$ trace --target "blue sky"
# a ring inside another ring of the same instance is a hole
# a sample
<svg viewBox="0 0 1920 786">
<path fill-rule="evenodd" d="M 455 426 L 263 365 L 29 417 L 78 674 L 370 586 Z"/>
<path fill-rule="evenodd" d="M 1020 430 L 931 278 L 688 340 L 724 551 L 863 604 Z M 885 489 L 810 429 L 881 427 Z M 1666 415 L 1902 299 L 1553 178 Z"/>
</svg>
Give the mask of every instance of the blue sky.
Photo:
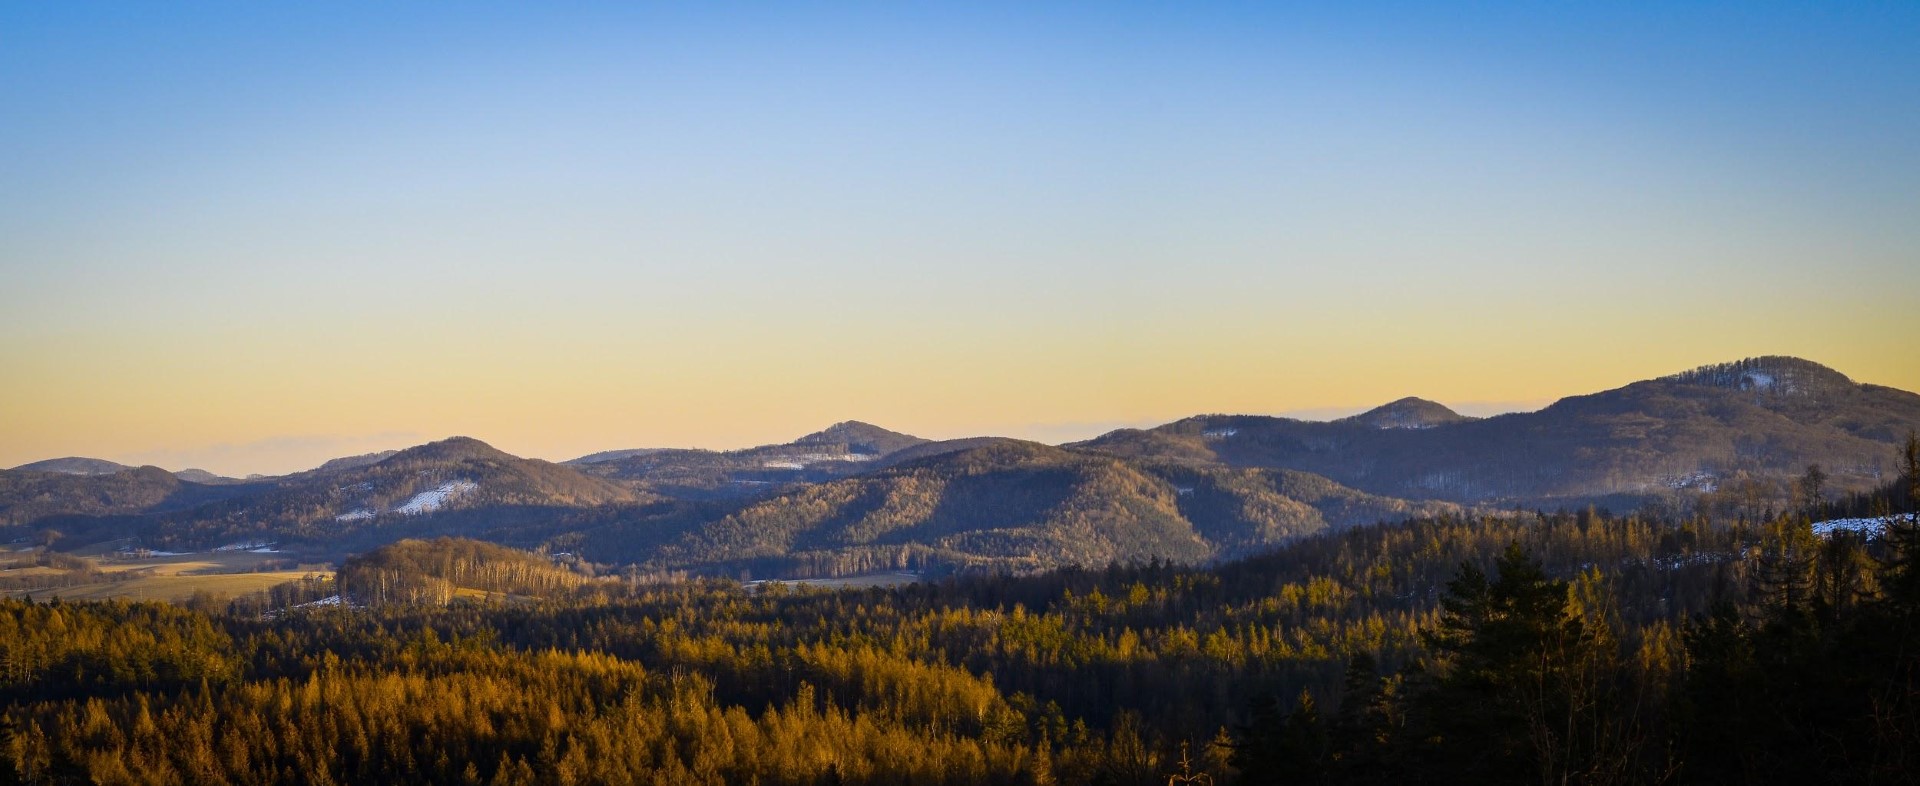
<svg viewBox="0 0 1920 786">
<path fill-rule="evenodd" d="M 0 7 L 0 313 L 0 362 L 19 371 L 0 400 L 1 465 L 63 453 L 195 457 L 287 470 L 319 451 L 233 445 L 349 445 L 396 433 L 469 433 L 536 456 L 651 444 L 750 445 L 853 417 L 940 437 L 987 431 L 1053 436 L 1082 423 L 1152 422 L 1202 411 L 1275 412 L 1363 407 L 1413 393 L 1457 404 L 1540 401 L 1749 354 L 1800 353 L 1868 381 L 1920 388 L 1910 349 L 1920 252 L 1920 11 L 1915 3 L 934 5 L 540 6 L 10 3 Z"/>
</svg>

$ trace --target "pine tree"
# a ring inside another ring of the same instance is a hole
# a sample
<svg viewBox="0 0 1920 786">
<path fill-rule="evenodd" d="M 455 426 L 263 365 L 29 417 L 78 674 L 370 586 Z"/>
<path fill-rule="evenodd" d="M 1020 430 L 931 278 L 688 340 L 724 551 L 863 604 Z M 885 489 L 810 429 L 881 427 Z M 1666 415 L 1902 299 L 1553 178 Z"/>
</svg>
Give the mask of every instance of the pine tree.
<svg viewBox="0 0 1920 786">
<path fill-rule="evenodd" d="M 1803 513 L 1810 518 L 1816 518 L 1820 516 L 1825 503 L 1825 488 L 1828 478 L 1827 473 L 1817 464 L 1810 464 L 1798 482 Z"/>
<path fill-rule="evenodd" d="M 1807 622 L 1814 593 L 1814 568 L 1819 547 L 1810 523 L 1804 516 L 1782 516 L 1768 525 L 1762 540 L 1752 579 L 1751 602 L 1765 617 L 1769 624 L 1800 628 Z"/>
<path fill-rule="evenodd" d="M 1818 547 L 1814 569 L 1814 596 L 1813 607 L 1816 618 L 1824 627 L 1850 618 L 1856 609 L 1873 594 L 1874 569 L 1873 561 L 1868 552 L 1866 539 L 1858 533 L 1843 530 L 1832 532 Z"/>
<path fill-rule="evenodd" d="M 1230 765 L 1241 773 L 1240 783 L 1249 786 L 1278 786 L 1284 783 L 1281 774 L 1287 766 L 1283 758 L 1283 743 L 1286 718 L 1277 698 L 1268 692 L 1253 698 L 1250 709 L 1250 721 L 1239 729 L 1238 741 L 1234 744 L 1229 760 Z"/>
<path fill-rule="evenodd" d="M 1570 668 L 1577 654 L 1571 649 L 1585 638 L 1581 620 L 1568 617 L 1568 584 L 1548 577 L 1538 562 L 1514 541 L 1496 561 L 1497 580 L 1492 581 L 1469 563 L 1449 585 L 1440 629 L 1426 636 L 1441 667 L 1436 684 L 1423 695 L 1423 722 L 1437 744 L 1432 765 L 1468 778 L 1488 782 L 1510 782 L 1538 778 L 1550 781 L 1570 769 L 1564 720 L 1577 709 L 1566 706 Z"/>
</svg>

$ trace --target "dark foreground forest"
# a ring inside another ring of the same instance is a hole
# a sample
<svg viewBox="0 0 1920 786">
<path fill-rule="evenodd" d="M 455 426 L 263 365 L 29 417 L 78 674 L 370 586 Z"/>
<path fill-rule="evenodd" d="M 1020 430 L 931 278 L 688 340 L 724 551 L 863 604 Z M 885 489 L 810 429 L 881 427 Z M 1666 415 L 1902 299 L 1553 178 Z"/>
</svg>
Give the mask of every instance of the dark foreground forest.
<svg viewBox="0 0 1920 786">
<path fill-rule="evenodd" d="M 545 558 L 469 541 L 408 542 L 347 563 L 339 576 L 228 604 L 69 603 L 48 598 L 0 602 L 0 783 L 168 783 L 1157 784 L 1204 775 L 1214 783 L 1898 783 L 1920 779 L 1920 536 L 1911 517 L 1891 516 L 1882 535 L 1815 535 L 1803 510 L 1750 521 L 1658 520 L 1590 513 L 1423 520 L 1356 528 L 1298 541 L 1271 554 L 1205 569 L 1153 564 L 843 591 L 708 582 L 650 585 L 568 576 Z M 1860 504 L 1871 514 L 1911 509 L 1920 492 L 1911 478 Z M 311 604 L 341 590 L 348 604 Z"/>
</svg>

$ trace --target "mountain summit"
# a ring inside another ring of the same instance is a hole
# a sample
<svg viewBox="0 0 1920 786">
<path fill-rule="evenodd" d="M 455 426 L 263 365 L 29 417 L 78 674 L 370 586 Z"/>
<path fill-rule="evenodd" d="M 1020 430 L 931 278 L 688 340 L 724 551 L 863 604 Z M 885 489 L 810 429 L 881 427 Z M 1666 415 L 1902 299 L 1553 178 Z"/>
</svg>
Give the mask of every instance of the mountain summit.
<svg viewBox="0 0 1920 786">
<path fill-rule="evenodd" d="M 404 449 L 379 460 L 375 464 L 393 461 L 397 463 L 410 462 L 435 462 L 485 460 L 522 460 L 495 448 L 479 439 L 462 436 L 457 436 Z"/>
<path fill-rule="evenodd" d="M 1381 429 L 1400 428 L 1426 428 L 1470 419 L 1436 402 L 1415 397 L 1406 397 L 1344 420 Z"/>
<path fill-rule="evenodd" d="M 1854 381 L 1838 371 L 1814 362 L 1789 356 L 1765 356 L 1709 365 L 1661 378 L 1661 381 L 1731 390 L 1787 395 L 1815 396 L 1854 388 Z"/>
<path fill-rule="evenodd" d="M 851 420 L 838 423 L 795 440 L 793 445 L 843 445 L 852 453 L 882 456 L 907 448 L 927 443 L 929 440 L 858 421 Z"/>
<path fill-rule="evenodd" d="M 101 459 L 82 457 L 65 457 L 34 462 L 14 467 L 12 471 L 40 472 L 87 476 L 111 475 L 133 468 L 122 464 Z"/>
<path fill-rule="evenodd" d="M 687 499 L 727 499 L 758 496 L 796 483 L 816 483 L 857 474 L 881 465 L 882 458 L 930 443 L 925 439 L 857 421 L 843 421 L 790 442 L 729 451 L 677 449 L 630 449 L 598 453 L 566 462 L 591 475 L 632 483 L 641 489 Z"/>
</svg>

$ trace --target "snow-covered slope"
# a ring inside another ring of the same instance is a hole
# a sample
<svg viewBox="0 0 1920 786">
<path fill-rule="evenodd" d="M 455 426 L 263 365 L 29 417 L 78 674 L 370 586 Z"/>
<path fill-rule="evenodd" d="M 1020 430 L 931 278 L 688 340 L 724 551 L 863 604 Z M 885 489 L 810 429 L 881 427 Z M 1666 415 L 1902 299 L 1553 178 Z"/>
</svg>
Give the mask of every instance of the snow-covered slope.
<svg viewBox="0 0 1920 786">
<path fill-rule="evenodd" d="M 480 486 L 472 481 L 463 479 L 446 482 L 435 488 L 416 493 L 405 502 L 393 508 L 390 512 L 405 515 L 420 515 L 435 512 L 452 500 L 477 490 Z M 370 520 L 379 515 L 375 510 L 362 507 L 334 516 L 336 522 L 352 522 Z"/>
</svg>

